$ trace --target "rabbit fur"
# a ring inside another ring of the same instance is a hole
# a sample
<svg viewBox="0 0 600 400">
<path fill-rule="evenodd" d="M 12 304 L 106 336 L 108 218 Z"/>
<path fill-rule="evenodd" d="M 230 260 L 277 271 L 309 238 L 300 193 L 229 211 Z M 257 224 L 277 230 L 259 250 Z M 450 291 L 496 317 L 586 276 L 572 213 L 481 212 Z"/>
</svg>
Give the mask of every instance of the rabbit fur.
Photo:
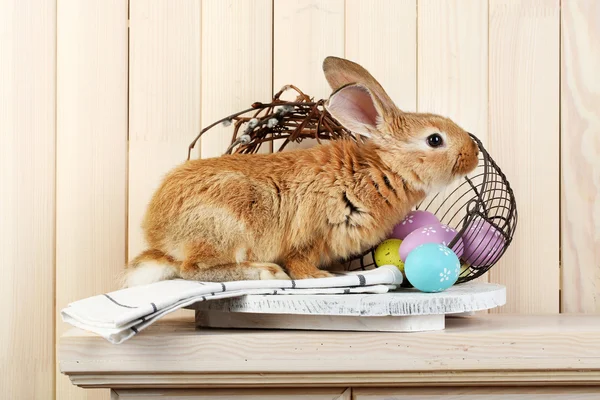
<svg viewBox="0 0 600 400">
<path fill-rule="evenodd" d="M 478 165 L 478 147 L 465 131 L 449 119 L 438 115 L 404 112 L 398 109 L 378 82 L 361 66 L 351 61 L 335 57 L 327 57 L 322 64 L 325 76 L 333 91 L 325 106 L 332 116 L 353 133 L 367 137 L 365 141 L 339 140 L 310 148 L 269 154 L 233 154 L 215 158 L 187 161 L 167 174 L 149 203 L 142 225 L 148 248 L 132 260 L 125 269 L 124 286 L 128 287 L 174 278 L 220 282 L 236 280 L 317 278 L 332 276 L 326 269 L 334 263 L 362 253 L 385 239 L 395 225 L 428 194 L 471 172 Z M 442 146 L 432 147 L 428 140 L 433 133 L 443 140 Z"/>
</svg>

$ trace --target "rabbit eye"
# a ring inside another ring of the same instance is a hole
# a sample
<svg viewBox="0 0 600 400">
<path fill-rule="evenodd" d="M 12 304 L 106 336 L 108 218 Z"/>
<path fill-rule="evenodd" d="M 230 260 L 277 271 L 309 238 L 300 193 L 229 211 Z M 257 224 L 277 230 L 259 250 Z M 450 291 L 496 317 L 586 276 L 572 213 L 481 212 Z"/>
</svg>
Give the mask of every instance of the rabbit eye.
<svg viewBox="0 0 600 400">
<path fill-rule="evenodd" d="M 439 147 L 443 145 L 443 140 L 442 136 L 438 133 L 430 134 L 427 138 L 427 142 L 429 146 L 435 148 Z"/>
</svg>

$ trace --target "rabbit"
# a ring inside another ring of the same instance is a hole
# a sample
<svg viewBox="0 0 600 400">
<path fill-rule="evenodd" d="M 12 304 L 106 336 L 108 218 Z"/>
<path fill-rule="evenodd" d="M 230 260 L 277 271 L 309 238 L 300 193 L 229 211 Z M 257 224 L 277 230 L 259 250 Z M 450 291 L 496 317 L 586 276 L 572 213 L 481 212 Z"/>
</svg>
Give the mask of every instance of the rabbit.
<svg viewBox="0 0 600 400">
<path fill-rule="evenodd" d="M 384 240 L 398 222 L 431 192 L 436 191 L 474 170 L 478 164 L 478 147 L 467 132 L 449 119 L 439 115 L 402 112 L 393 102 L 381 86 L 366 69 L 351 60 L 328 56 L 323 63 L 323 71 L 332 91 L 324 106 L 335 119 L 354 134 L 363 136 L 364 140 L 337 140 L 310 148 L 267 154 L 232 154 L 215 158 L 186 161 L 166 175 L 150 201 L 142 225 L 149 248 L 127 264 L 124 286 L 129 287 L 175 278 L 216 282 L 251 280 L 322 278 L 333 276 L 326 270 L 329 265 L 362 253 Z"/>
</svg>

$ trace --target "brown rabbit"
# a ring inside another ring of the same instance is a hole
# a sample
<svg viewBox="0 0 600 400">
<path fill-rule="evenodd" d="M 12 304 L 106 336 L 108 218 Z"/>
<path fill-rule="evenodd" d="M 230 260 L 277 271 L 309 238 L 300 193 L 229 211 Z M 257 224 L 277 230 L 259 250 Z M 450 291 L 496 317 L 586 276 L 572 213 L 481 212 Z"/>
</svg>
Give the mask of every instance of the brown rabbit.
<svg viewBox="0 0 600 400">
<path fill-rule="evenodd" d="M 343 125 L 354 133 L 369 137 L 363 143 L 341 140 L 307 149 L 269 154 L 230 155 L 209 159 L 187 161 L 168 174 L 150 202 L 143 225 L 149 249 L 132 260 L 126 271 L 126 287 L 174 278 L 220 282 L 234 280 L 319 278 L 332 275 L 320 268 L 364 251 L 382 241 L 408 212 L 429 193 L 439 189 L 472 171 L 478 165 L 478 148 L 466 132 L 449 119 L 436 115 L 403 112 L 397 108 L 381 86 L 364 68 L 350 61 L 329 56 L 323 63 L 324 74 L 333 91 L 326 105 L 327 110 Z"/>
</svg>

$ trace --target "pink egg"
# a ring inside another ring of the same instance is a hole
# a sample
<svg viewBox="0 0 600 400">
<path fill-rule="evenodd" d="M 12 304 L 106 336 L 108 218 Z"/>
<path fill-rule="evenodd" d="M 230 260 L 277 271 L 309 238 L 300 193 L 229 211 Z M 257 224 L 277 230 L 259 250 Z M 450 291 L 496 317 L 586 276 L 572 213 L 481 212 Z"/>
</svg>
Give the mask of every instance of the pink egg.
<svg viewBox="0 0 600 400">
<path fill-rule="evenodd" d="M 390 238 L 394 238 L 403 240 L 411 233 L 417 229 L 427 226 L 439 224 L 440 222 L 436 216 L 430 212 L 426 211 L 416 210 L 408 213 L 405 218 L 394 227 Z"/>
<path fill-rule="evenodd" d="M 409 253 L 417 247 L 423 244 L 432 243 L 441 244 L 445 246 L 448 246 L 457 234 L 459 232 L 452 228 L 438 223 L 431 225 L 422 227 L 409 234 L 402 242 L 399 249 L 400 257 L 402 261 L 405 261 Z M 459 238 L 452 248 L 457 257 L 461 257 L 463 253 L 463 244 L 461 239 Z"/>
<path fill-rule="evenodd" d="M 467 263 L 474 267 L 484 267 L 495 263 L 501 257 L 505 242 L 503 235 L 495 227 L 486 221 L 480 218 L 475 218 L 469 225 L 462 236 L 464 245 L 463 258 Z"/>
</svg>

